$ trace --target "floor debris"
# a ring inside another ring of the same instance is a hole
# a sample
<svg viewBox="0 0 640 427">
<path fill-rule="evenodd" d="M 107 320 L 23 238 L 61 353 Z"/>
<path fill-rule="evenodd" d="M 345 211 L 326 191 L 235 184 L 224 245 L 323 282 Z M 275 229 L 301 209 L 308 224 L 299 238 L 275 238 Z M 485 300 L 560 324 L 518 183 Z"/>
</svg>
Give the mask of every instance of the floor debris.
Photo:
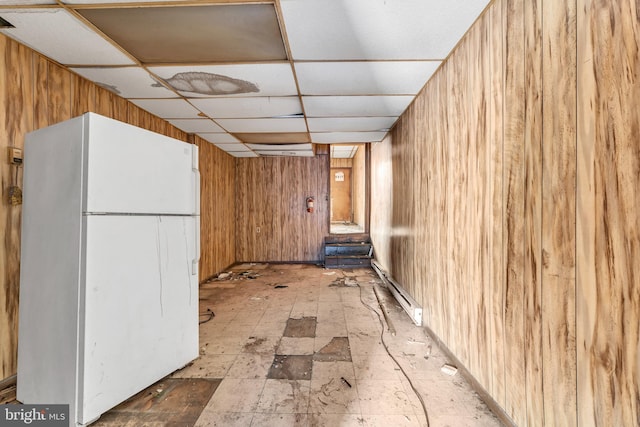
<svg viewBox="0 0 640 427">
<path fill-rule="evenodd" d="M 446 374 L 452 376 L 456 375 L 458 369 L 454 366 L 449 364 L 445 364 L 441 367 L 441 371 Z"/>
<path fill-rule="evenodd" d="M 358 284 L 357 280 L 351 279 L 347 277 L 340 277 L 342 278 L 338 278 L 329 284 L 329 287 L 356 287 L 359 285 Z"/>
</svg>

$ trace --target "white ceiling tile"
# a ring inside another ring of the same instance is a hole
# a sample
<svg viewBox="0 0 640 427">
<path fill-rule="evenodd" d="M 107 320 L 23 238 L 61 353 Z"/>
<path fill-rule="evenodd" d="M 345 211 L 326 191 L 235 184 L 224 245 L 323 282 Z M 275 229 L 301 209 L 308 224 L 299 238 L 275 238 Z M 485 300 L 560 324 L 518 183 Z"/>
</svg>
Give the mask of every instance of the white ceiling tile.
<svg viewBox="0 0 640 427">
<path fill-rule="evenodd" d="M 387 132 L 325 132 L 321 133 L 311 133 L 311 138 L 314 143 L 327 143 L 332 144 L 336 143 L 371 142 L 377 142 L 382 140 L 385 136 Z"/>
<path fill-rule="evenodd" d="M 269 118 L 302 114 L 302 108 L 298 97 L 289 96 L 291 97 L 253 97 L 221 98 L 193 98 L 191 102 L 204 113 L 213 118 Z"/>
<path fill-rule="evenodd" d="M 236 96 L 290 96 L 297 95 L 297 90 L 291 67 L 288 63 L 279 63 L 275 64 L 247 64 L 188 66 L 165 66 L 151 67 L 149 70 L 178 89 L 183 89 L 179 92 L 187 97 Z M 239 88 L 247 91 L 240 93 L 232 93 Z M 211 95 L 217 93 L 224 93 L 221 95 Z"/>
<path fill-rule="evenodd" d="M 272 156 L 295 157 L 314 157 L 313 151 L 268 151 L 264 150 L 260 151 L 256 150 L 256 153 L 262 156 Z"/>
<path fill-rule="evenodd" d="M 333 144 L 335 145 L 331 145 L 331 158 L 353 158 L 357 152 L 361 144 L 357 145 L 337 145 Z"/>
<path fill-rule="evenodd" d="M 209 142 L 216 144 L 238 143 L 240 141 L 232 135 L 228 133 L 198 133 L 197 135 Z"/>
<path fill-rule="evenodd" d="M 220 144 L 216 143 L 214 145 L 223 150 L 229 152 L 249 152 L 252 150 L 243 144 Z"/>
<path fill-rule="evenodd" d="M 133 99 L 130 101 L 143 109 L 161 118 L 168 119 L 198 119 L 200 111 L 194 107 L 185 100 L 181 99 Z"/>
<path fill-rule="evenodd" d="M 311 142 L 306 144 L 247 144 L 250 148 L 259 151 L 297 151 L 312 150 L 312 146 Z"/>
<path fill-rule="evenodd" d="M 487 5 L 490 0 L 404 0 L 400 1 L 378 0 L 281 0 L 281 6 L 292 55 L 294 60 L 422 59 L 444 59 Z"/>
<path fill-rule="evenodd" d="M 0 9 L 0 15 L 17 28 L 1 29 L 4 34 L 15 39 L 48 57 L 60 63 L 68 65 L 128 65 L 133 64 L 132 60 L 104 39 L 87 27 L 65 10 L 61 9 L 16 9 L 12 10 Z"/>
<path fill-rule="evenodd" d="M 397 119 L 393 117 L 361 117 L 359 118 L 309 118 L 308 121 L 310 132 L 354 132 L 358 131 L 365 132 L 369 132 L 382 131 L 391 127 Z"/>
<path fill-rule="evenodd" d="M 216 121 L 229 132 L 242 132 L 246 133 L 257 132 L 306 132 L 306 126 L 303 118 L 274 118 L 272 119 L 220 119 Z"/>
<path fill-rule="evenodd" d="M 224 132 L 224 130 L 210 119 L 169 119 L 168 121 L 175 126 L 180 129 L 188 133 L 195 133 Z"/>
<path fill-rule="evenodd" d="M 303 101 L 305 111 L 308 117 L 351 117 L 374 116 L 399 116 L 404 111 L 414 98 L 413 96 L 304 96 Z"/>
<path fill-rule="evenodd" d="M 339 62 L 317 63 L 296 63 L 295 67 L 302 95 L 414 95 L 418 93 L 441 63 L 436 61 L 415 61 L 397 62 Z"/>
<path fill-rule="evenodd" d="M 248 152 L 230 152 L 228 153 L 234 157 L 243 158 L 251 158 L 260 157 L 255 153 L 250 151 Z"/>
<path fill-rule="evenodd" d="M 140 67 L 120 67 L 114 68 L 111 67 L 107 68 L 70 68 L 76 73 L 108 89 L 122 97 L 127 98 L 176 98 L 178 95 L 161 85 L 149 75 L 150 74 Z"/>
</svg>

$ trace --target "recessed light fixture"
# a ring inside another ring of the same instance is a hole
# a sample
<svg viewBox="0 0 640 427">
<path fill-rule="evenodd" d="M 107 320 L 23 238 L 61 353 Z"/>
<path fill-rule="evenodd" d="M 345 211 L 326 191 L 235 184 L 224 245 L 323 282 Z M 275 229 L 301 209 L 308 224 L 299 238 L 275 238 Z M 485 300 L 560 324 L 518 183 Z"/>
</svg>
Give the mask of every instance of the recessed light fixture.
<svg viewBox="0 0 640 427">
<path fill-rule="evenodd" d="M 0 29 L 13 28 L 15 28 L 15 26 L 1 17 L 0 18 Z"/>
</svg>

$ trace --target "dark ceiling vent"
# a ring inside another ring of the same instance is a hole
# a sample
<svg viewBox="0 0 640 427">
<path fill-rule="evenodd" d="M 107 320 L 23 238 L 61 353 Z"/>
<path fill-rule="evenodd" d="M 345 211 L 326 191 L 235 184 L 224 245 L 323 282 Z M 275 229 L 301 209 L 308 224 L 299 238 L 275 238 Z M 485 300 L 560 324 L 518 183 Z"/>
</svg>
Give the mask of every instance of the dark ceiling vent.
<svg viewBox="0 0 640 427">
<path fill-rule="evenodd" d="M 0 29 L 13 28 L 15 28 L 15 26 L 1 17 L 0 18 Z"/>
</svg>

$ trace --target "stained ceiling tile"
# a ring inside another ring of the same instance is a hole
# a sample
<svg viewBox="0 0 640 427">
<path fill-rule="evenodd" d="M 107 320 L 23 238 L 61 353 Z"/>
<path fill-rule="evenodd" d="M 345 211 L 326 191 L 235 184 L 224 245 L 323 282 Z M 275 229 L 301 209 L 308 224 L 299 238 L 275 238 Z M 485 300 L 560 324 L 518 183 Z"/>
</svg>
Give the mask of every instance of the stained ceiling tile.
<svg viewBox="0 0 640 427">
<path fill-rule="evenodd" d="M 188 133 L 199 133 L 220 132 L 224 132 L 224 130 L 210 119 L 169 119 L 168 121 L 175 126 L 180 129 Z"/>
<path fill-rule="evenodd" d="M 192 103 L 211 118 L 268 118 L 288 116 L 302 115 L 302 108 L 298 97 L 291 97 L 247 97 L 225 98 L 193 98 Z"/>
<path fill-rule="evenodd" d="M 490 0 L 405 0 L 399 1 L 377 0 L 280 0 L 293 60 L 325 60 L 444 59 L 487 5 Z"/>
<path fill-rule="evenodd" d="M 161 6 L 130 8 L 98 8 L 78 9 L 79 13 L 109 37 L 143 63 L 159 64 L 164 63 L 190 63 L 264 61 L 286 60 L 287 58 L 274 6 L 273 4 L 216 4 L 218 5 Z"/>
<path fill-rule="evenodd" d="M 271 63 L 269 64 L 244 64 L 222 65 L 182 66 L 171 66 L 149 67 L 150 71 L 163 79 L 186 97 L 239 96 L 293 96 L 298 94 L 291 66 L 287 63 Z"/>
<path fill-rule="evenodd" d="M 86 26 L 68 12 L 62 9 L 52 8 L 32 8 L 27 9 L 0 9 L 0 16 L 11 23 L 15 28 L 4 29 L 0 31 L 54 60 L 64 65 L 130 65 L 134 63 L 130 58 Z"/>
<path fill-rule="evenodd" d="M 331 132 L 311 133 L 311 138 L 314 143 L 326 143 L 331 144 L 345 142 L 350 143 L 359 142 L 357 143 L 379 142 L 385 137 L 386 133 L 387 132 L 380 131 L 376 132 Z"/>
<path fill-rule="evenodd" d="M 304 96 L 303 101 L 305 111 L 308 117 L 344 117 L 367 116 L 399 116 L 413 100 L 413 96 Z"/>
<path fill-rule="evenodd" d="M 303 118 L 274 118 L 272 119 L 220 119 L 216 121 L 229 132 L 256 132 L 260 133 L 281 132 L 306 132 L 306 126 Z"/>
<path fill-rule="evenodd" d="M 399 62 L 391 61 L 389 62 L 360 62 L 296 63 L 295 67 L 302 95 L 415 95 L 420 91 L 426 82 L 439 66 L 440 62 L 434 61 L 411 61 Z"/>
<path fill-rule="evenodd" d="M 384 131 L 392 126 L 397 119 L 394 117 L 360 117 L 358 118 L 309 118 L 308 123 L 310 132 L 358 132 L 356 131 L 367 132 Z"/>
<path fill-rule="evenodd" d="M 71 68 L 74 72 L 110 90 L 120 96 L 126 98 L 176 98 L 178 95 L 161 85 L 155 80 L 143 69 L 139 67 L 120 67 L 114 68 L 111 67 L 107 68 Z"/>
<path fill-rule="evenodd" d="M 143 109 L 161 118 L 168 119 L 198 119 L 200 111 L 194 107 L 185 100 L 181 99 L 133 99 L 130 101 Z"/>
<path fill-rule="evenodd" d="M 232 135 L 228 133 L 198 133 L 197 135 L 209 142 L 216 144 L 221 144 L 236 143 L 241 142 Z"/>
</svg>

